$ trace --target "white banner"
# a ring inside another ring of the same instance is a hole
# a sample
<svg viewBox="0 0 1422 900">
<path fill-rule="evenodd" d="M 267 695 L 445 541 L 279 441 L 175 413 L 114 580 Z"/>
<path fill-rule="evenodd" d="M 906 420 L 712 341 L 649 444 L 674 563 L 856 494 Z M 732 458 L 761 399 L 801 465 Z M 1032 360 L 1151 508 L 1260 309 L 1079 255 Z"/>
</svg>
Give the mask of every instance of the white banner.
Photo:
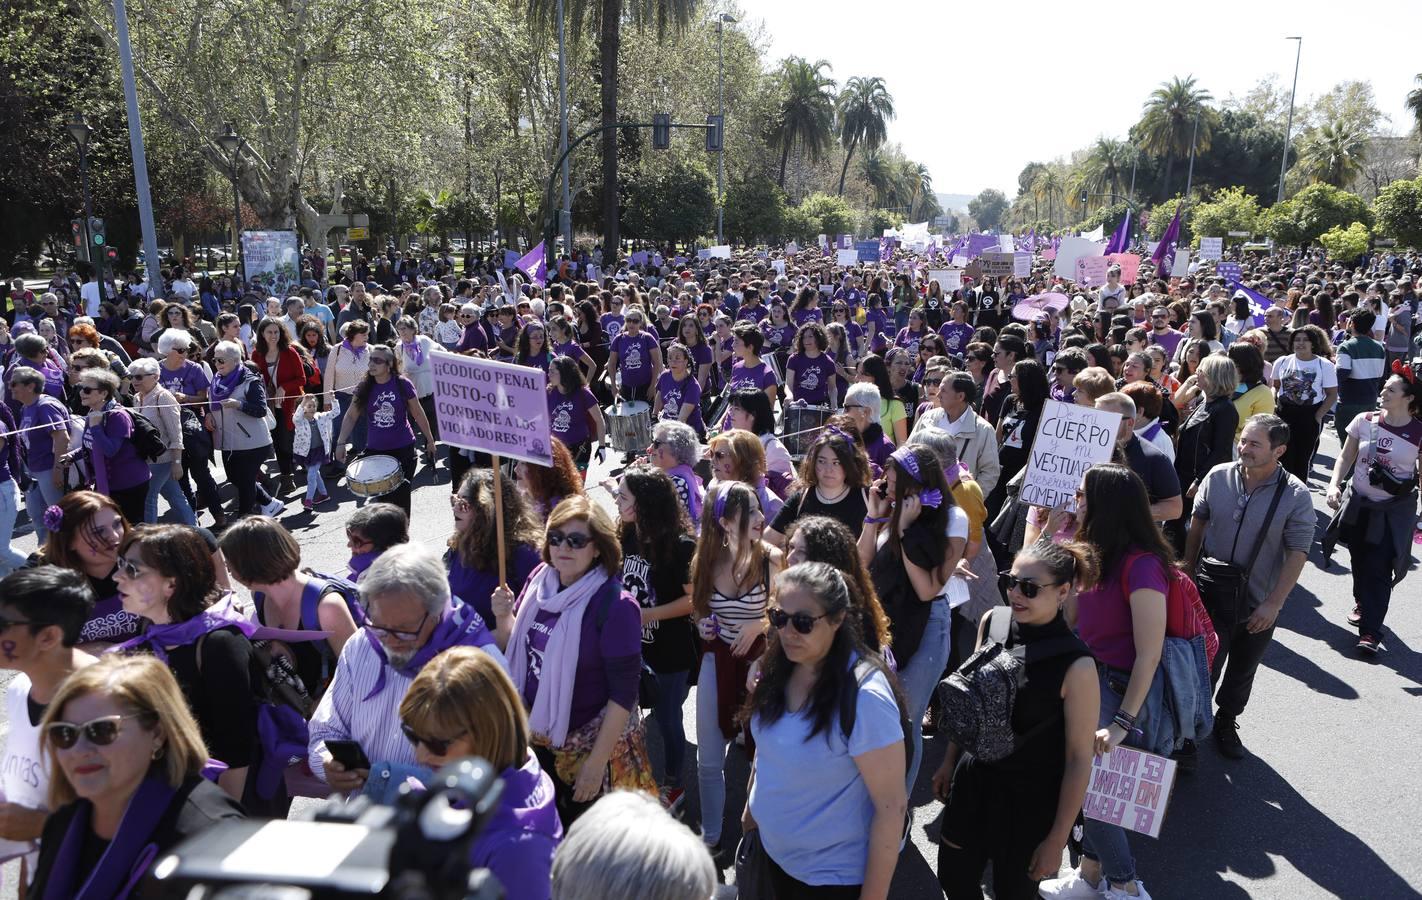
<svg viewBox="0 0 1422 900">
<path fill-rule="evenodd" d="M 1111 462 L 1121 419 L 1118 413 L 1049 400 L 1045 403 L 1019 498 L 1030 505 L 1051 508 L 1073 508 L 1075 492 L 1086 469 L 1095 464 Z"/>
<path fill-rule="evenodd" d="M 267 295 L 284 300 L 300 287 L 301 266 L 296 231 L 244 231 L 241 235 L 244 268 L 247 279 L 261 284 Z"/>
<path fill-rule="evenodd" d="M 1217 237 L 1202 237 L 1200 242 L 1199 255 L 1201 260 L 1208 260 L 1212 261 L 1221 260 L 1223 253 L 1223 238 Z"/>
<path fill-rule="evenodd" d="M 962 271 L 958 269 L 937 269 L 928 271 L 928 280 L 938 282 L 945 294 L 949 294 L 962 288 Z"/>
</svg>

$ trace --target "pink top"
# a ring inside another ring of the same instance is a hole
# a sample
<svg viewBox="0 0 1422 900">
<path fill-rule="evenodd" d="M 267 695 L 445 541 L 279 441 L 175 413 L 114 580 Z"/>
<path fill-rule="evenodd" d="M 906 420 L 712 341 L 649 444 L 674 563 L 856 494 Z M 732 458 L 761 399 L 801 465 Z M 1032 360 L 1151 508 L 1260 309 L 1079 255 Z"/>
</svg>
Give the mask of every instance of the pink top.
<svg viewBox="0 0 1422 900">
<path fill-rule="evenodd" d="M 1111 667 L 1129 671 L 1134 664 L 1136 653 L 1128 594 L 1122 592 L 1122 572 L 1118 569 L 1103 575 L 1097 587 L 1078 595 L 1078 632 L 1097 660 Z M 1168 595 L 1169 587 L 1165 568 L 1153 554 L 1143 554 L 1132 563 L 1126 579 L 1130 592 L 1141 590 L 1154 590 Z"/>
</svg>

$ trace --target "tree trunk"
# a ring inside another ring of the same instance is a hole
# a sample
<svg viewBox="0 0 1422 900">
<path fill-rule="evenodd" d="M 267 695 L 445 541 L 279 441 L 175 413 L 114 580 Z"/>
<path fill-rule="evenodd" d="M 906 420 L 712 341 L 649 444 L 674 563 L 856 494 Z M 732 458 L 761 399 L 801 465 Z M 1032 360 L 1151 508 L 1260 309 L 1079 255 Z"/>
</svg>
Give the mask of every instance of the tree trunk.
<svg viewBox="0 0 1422 900">
<path fill-rule="evenodd" d="M 778 185 L 783 191 L 784 187 L 786 171 L 790 149 L 790 144 L 787 142 L 782 149 L 782 155 L 780 163 L 778 179 Z"/>
<path fill-rule="evenodd" d="M 1167 199 L 1171 196 L 1169 190 L 1173 170 L 1174 160 L 1173 154 L 1167 154 L 1165 167 L 1162 185 L 1163 191 L 1161 198 L 1163 200 Z"/>
<path fill-rule="evenodd" d="M 858 142 L 858 138 L 855 136 L 847 150 L 846 156 L 838 183 L 837 196 L 843 196 L 847 170 Z"/>
<path fill-rule="evenodd" d="M 604 265 L 610 266 L 618 259 L 620 246 L 617 159 L 618 129 L 605 127 L 617 123 L 618 80 L 622 0 L 603 0 L 601 17 L 601 113 L 604 130 L 602 134 L 603 170 L 602 202 L 604 225 Z"/>
</svg>

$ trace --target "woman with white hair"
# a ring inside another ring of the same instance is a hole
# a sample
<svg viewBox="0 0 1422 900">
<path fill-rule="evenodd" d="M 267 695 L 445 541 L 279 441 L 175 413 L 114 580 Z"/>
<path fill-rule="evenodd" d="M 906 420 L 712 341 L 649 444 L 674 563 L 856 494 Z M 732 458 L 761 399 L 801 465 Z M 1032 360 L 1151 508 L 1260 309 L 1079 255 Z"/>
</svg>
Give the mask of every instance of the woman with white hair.
<svg viewBox="0 0 1422 900">
<path fill-rule="evenodd" d="M 867 456 L 877 470 L 882 469 L 895 447 L 885 434 L 881 423 L 883 399 L 879 389 L 875 384 L 867 382 L 857 382 L 848 386 L 845 396 L 844 413 L 859 429 Z"/>
<path fill-rule="evenodd" d="M 700 900 L 713 896 L 716 890 L 716 869 L 709 853 L 688 827 L 674 819 L 654 797 L 629 791 L 617 791 L 602 798 L 569 830 L 552 862 L 552 900 L 621 900 L 633 896 L 647 900 Z"/>
<path fill-rule="evenodd" d="M 149 464 L 151 476 L 144 508 L 144 523 L 157 523 L 157 504 L 160 494 L 165 497 L 182 524 L 196 525 L 195 515 L 182 490 L 184 436 L 178 403 L 171 392 L 159 384 L 159 362 L 148 358 L 140 358 L 132 362 L 130 374 L 135 391 L 135 410 L 157 426 L 167 451 Z"/>
<path fill-rule="evenodd" d="M 176 329 L 167 329 L 161 333 L 157 341 L 157 357 L 161 364 L 158 380 L 159 384 L 170 393 L 179 404 L 200 403 L 208 399 L 210 380 L 200 365 L 189 360 L 187 353 L 193 341 L 190 333 Z"/>
<path fill-rule="evenodd" d="M 695 432 L 687 423 L 671 420 L 661 420 L 654 428 L 652 441 L 646 451 L 648 461 L 668 473 L 677 489 L 678 495 L 693 525 L 698 525 L 704 499 L 704 488 L 700 477 L 693 472 L 693 467 L 700 458 L 700 444 Z"/>
<path fill-rule="evenodd" d="M 267 397 L 261 378 L 241 363 L 241 347 L 234 342 L 222 341 L 215 348 L 214 361 L 216 369 L 207 423 L 213 434 L 215 448 L 223 452 L 224 472 L 237 489 L 238 505 L 235 516 L 247 515 L 259 504 L 262 514 L 275 517 L 283 510 L 283 504 L 269 495 L 261 481 L 261 466 L 271 452 L 272 436 L 265 423 Z"/>
</svg>

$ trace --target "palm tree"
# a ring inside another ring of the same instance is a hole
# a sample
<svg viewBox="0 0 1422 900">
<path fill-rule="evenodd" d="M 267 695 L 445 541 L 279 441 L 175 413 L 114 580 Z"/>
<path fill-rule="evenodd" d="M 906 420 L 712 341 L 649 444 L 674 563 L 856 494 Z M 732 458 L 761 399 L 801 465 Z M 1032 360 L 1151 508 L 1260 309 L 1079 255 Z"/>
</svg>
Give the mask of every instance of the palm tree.
<svg viewBox="0 0 1422 900">
<path fill-rule="evenodd" d="M 774 131 L 774 142 L 780 146 L 782 153 L 779 170 L 778 184 L 783 189 L 789 154 L 797 144 L 808 153 L 812 161 L 818 161 L 827 150 L 832 140 L 834 121 L 834 101 L 832 91 L 836 83 L 823 71 L 831 67 L 825 60 L 818 60 L 813 64 L 800 57 L 792 56 L 783 61 L 780 76 L 782 98 Z"/>
<path fill-rule="evenodd" d="M 1353 123 L 1339 121 L 1321 125 L 1306 132 L 1300 143 L 1299 156 L 1295 166 L 1314 183 L 1325 183 L 1343 189 L 1359 174 L 1370 143 L 1370 137 L 1364 130 Z"/>
<path fill-rule="evenodd" d="M 1066 184 L 1066 178 L 1057 166 L 1044 166 L 1037 174 L 1031 185 L 1031 190 L 1034 198 L 1039 201 L 1045 200 L 1049 207 L 1048 223 L 1055 226 L 1055 198 L 1063 194 Z"/>
<path fill-rule="evenodd" d="M 1143 109 L 1143 116 L 1139 124 L 1141 135 L 1141 149 L 1165 159 L 1164 177 L 1162 183 L 1163 195 L 1168 196 L 1175 159 L 1190 154 L 1194 135 L 1194 148 L 1197 153 L 1207 151 L 1210 145 L 1212 124 L 1208 102 L 1213 99 L 1208 91 L 1196 87 L 1194 75 L 1183 79 L 1177 77 L 1160 85 L 1150 96 Z M 1197 137 L 1194 130 L 1197 117 L 1199 122 Z"/>
<path fill-rule="evenodd" d="M 839 181 L 837 195 L 843 195 L 847 171 L 856 148 L 862 142 L 868 150 L 876 150 L 887 139 L 886 121 L 895 117 L 893 102 L 882 78 L 854 76 L 849 79 L 836 102 L 839 125 L 839 139 L 846 152 Z"/>
<path fill-rule="evenodd" d="M 921 212 L 925 205 L 925 198 L 932 198 L 932 177 L 926 165 L 905 159 L 899 165 L 900 192 L 904 202 L 906 217 L 911 221 L 922 221 L 921 216 L 916 214 Z"/>
<path fill-rule="evenodd" d="M 874 205 L 881 208 L 896 206 L 894 199 L 896 195 L 896 171 L 891 161 L 877 150 L 868 152 L 861 158 L 860 173 L 869 187 L 873 195 Z"/>
<path fill-rule="evenodd" d="M 655 23 L 659 39 L 665 36 L 669 26 L 679 30 L 688 25 L 696 12 L 699 0 L 567 0 L 567 14 L 570 21 L 567 33 L 576 41 L 586 32 L 597 34 L 601 73 L 600 92 L 601 105 L 603 181 L 602 190 L 603 231 L 605 252 L 615 258 L 620 243 L 617 162 L 617 145 L 618 129 L 605 127 L 616 123 L 619 82 L 619 57 L 621 28 L 626 17 L 640 30 L 650 23 Z M 530 15 L 536 25 L 556 31 L 558 0 L 528 0 Z"/>
<path fill-rule="evenodd" d="M 1414 79 L 1419 86 L 1408 93 L 1405 102 L 1405 106 L 1413 115 L 1415 120 L 1414 127 L 1418 134 L 1422 136 L 1422 74 L 1417 74 Z"/>
<path fill-rule="evenodd" d="M 1121 188 L 1127 177 L 1134 158 L 1134 150 L 1128 143 L 1103 137 L 1099 137 L 1079 167 L 1081 187 L 1093 194 L 1122 193 Z"/>
</svg>

